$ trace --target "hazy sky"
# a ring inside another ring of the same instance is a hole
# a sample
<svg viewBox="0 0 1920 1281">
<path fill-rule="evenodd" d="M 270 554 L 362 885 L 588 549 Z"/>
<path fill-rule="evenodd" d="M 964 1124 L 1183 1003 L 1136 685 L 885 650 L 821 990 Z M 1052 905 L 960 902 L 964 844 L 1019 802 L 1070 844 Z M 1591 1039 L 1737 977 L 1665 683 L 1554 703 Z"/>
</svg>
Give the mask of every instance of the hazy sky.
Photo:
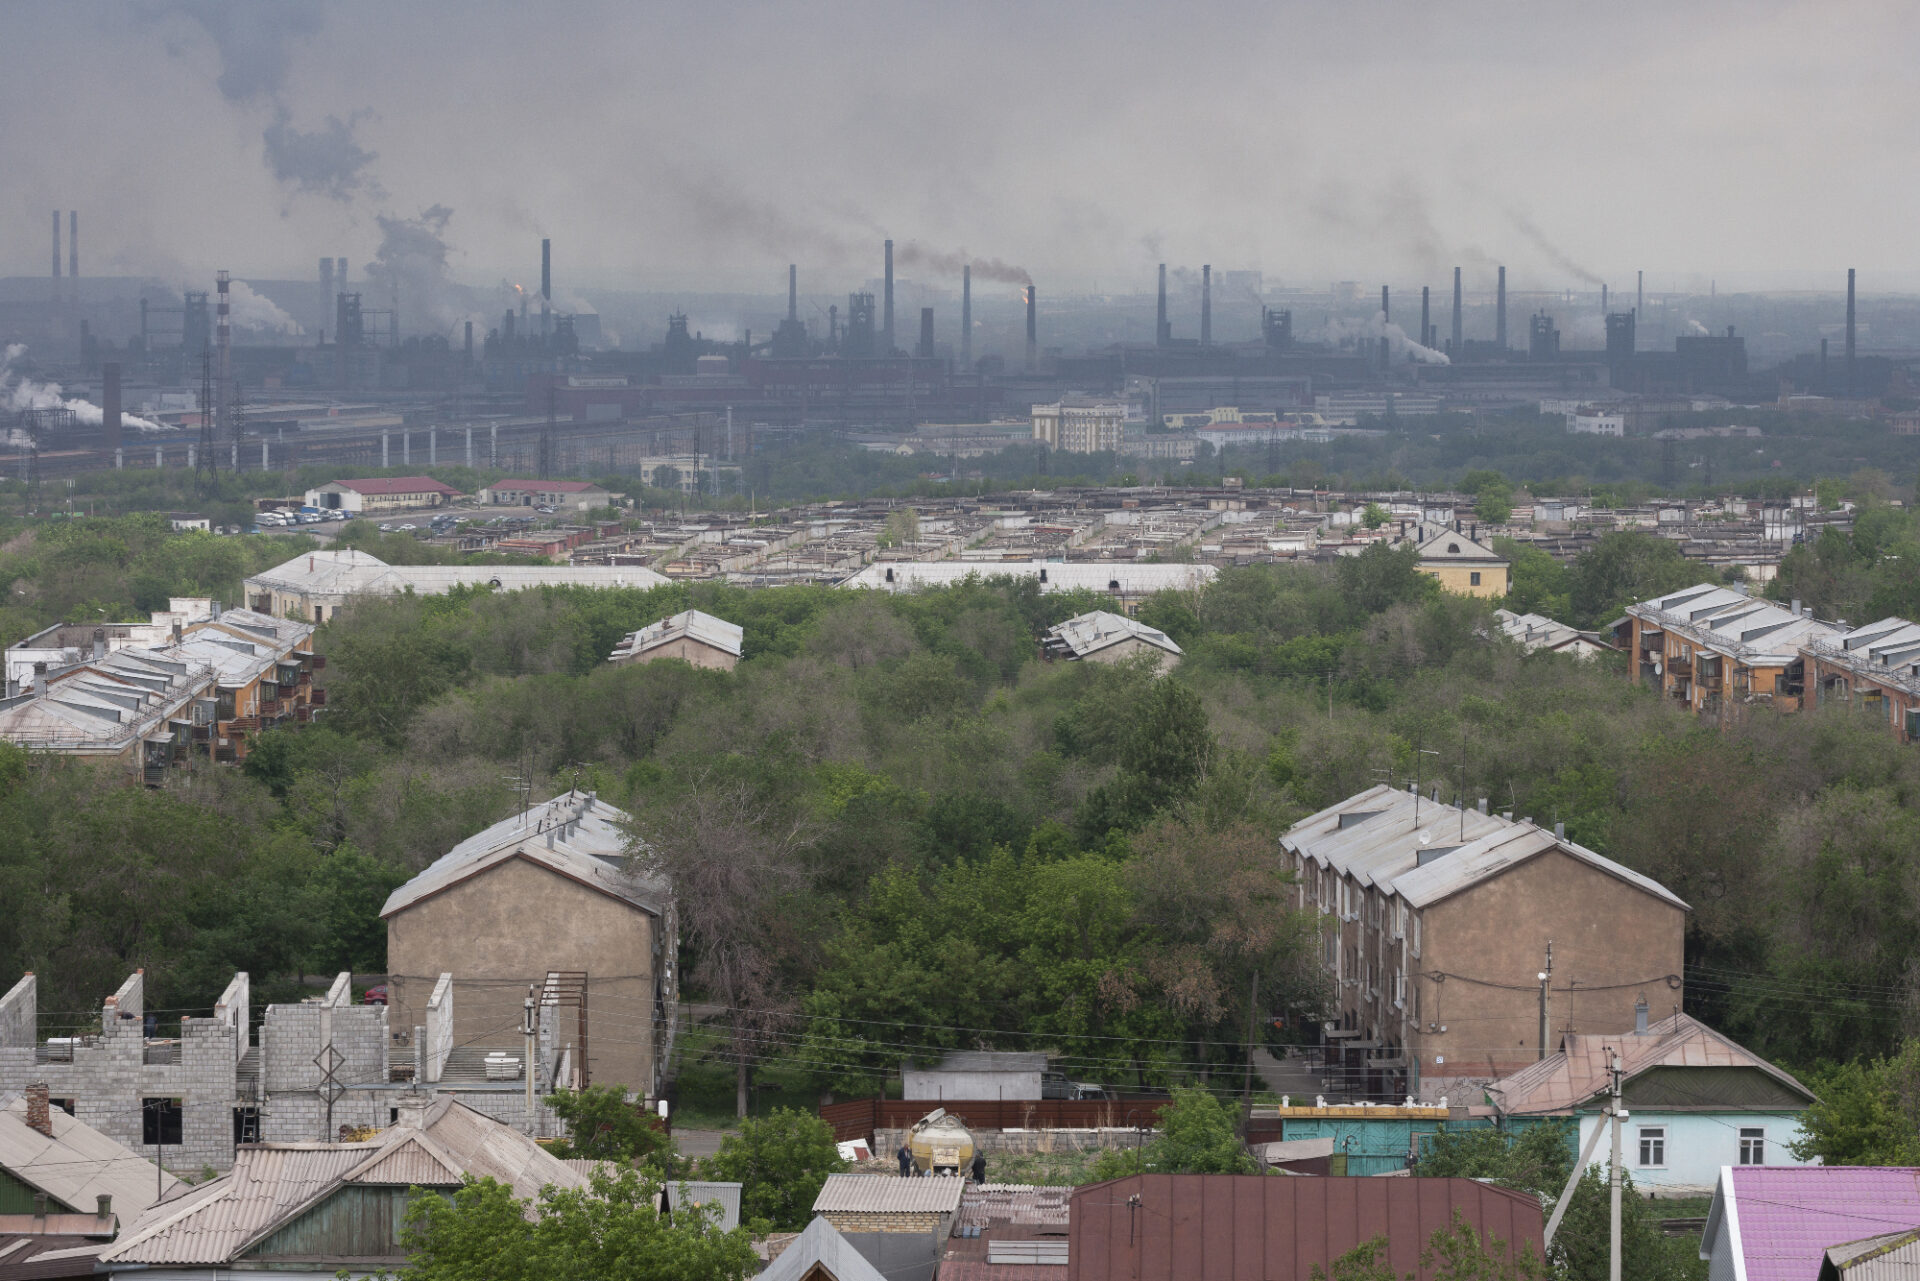
<svg viewBox="0 0 1920 1281">
<path fill-rule="evenodd" d="M 1592 275 L 1629 290 L 1637 266 L 1660 288 L 1717 276 L 1723 289 L 1863 269 L 1866 286 L 1916 277 L 1912 210 L 1920 206 L 1920 4 L 1854 3 L 1442 3 L 1216 0 L 940 4 L 425 0 L 12 0 L 0 45 L 0 274 L 45 274 L 51 209 L 81 210 L 83 273 L 311 275 L 322 252 L 349 257 L 356 273 L 382 239 L 376 218 L 444 206 L 451 271 L 472 283 L 537 279 L 539 236 L 552 235 L 562 283 L 777 288 L 789 259 L 823 292 L 878 274 L 882 236 L 1026 266 L 1046 289 L 1150 289 L 1153 262 L 1259 268 L 1272 280 L 1315 287 L 1333 279 L 1440 285 L 1455 261 L 1473 276 L 1504 260 L 1516 285 L 1576 286 Z"/>
</svg>

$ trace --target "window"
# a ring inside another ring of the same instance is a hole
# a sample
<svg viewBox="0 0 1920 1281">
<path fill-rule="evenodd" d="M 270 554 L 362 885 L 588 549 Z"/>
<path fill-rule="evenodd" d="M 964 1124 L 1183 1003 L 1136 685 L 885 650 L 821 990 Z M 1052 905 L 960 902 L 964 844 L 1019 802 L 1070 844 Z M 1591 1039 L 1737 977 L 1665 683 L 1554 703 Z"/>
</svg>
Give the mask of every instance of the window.
<svg viewBox="0 0 1920 1281">
<path fill-rule="evenodd" d="M 75 1115 L 75 1100 L 71 1098 L 49 1098 L 50 1106 L 58 1107 L 70 1116 Z"/>
<path fill-rule="evenodd" d="M 1448 548 L 1448 554 L 1460 555 L 1461 549 L 1458 543 L 1449 543 Z"/>
<path fill-rule="evenodd" d="M 182 1144 L 182 1110 L 180 1100 L 172 1098 L 142 1098 L 142 1143 L 151 1146 Z"/>
<path fill-rule="evenodd" d="M 1482 584 L 1482 576 L 1480 571 L 1470 571 L 1470 585 L 1478 587 Z"/>
<path fill-rule="evenodd" d="M 260 1109 L 251 1105 L 233 1108 L 233 1140 L 236 1145 L 257 1143 L 261 1142 Z"/>
<path fill-rule="evenodd" d="M 1639 1131 L 1639 1165 L 1643 1167 L 1656 1168 L 1665 1167 L 1666 1126 L 1640 1126 Z"/>
<path fill-rule="evenodd" d="M 1765 1127 L 1742 1127 L 1739 1132 L 1739 1165 L 1764 1165 Z"/>
</svg>

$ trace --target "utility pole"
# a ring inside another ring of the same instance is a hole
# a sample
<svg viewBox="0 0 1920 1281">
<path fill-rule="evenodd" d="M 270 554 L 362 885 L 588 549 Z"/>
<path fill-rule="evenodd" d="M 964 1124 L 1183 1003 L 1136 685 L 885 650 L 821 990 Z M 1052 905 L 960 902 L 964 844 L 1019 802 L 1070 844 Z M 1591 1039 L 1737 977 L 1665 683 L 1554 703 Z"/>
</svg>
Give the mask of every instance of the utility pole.
<svg viewBox="0 0 1920 1281">
<path fill-rule="evenodd" d="M 530 984 L 524 1005 L 523 1031 L 525 1039 L 525 1115 L 528 1127 L 527 1133 L 532 1134 L 534 1112 L 536 1037 L 535 1004 L 535 986 Z"/>
<path fill-rule="evenodd" d="M 1548 991 L 1552 970 L 1552 941 L 1549 939 L 1546 950 L 1546 968 L 1538 974 L 1539 988 L 1539 1007 L 1538 1060 L 1544 1060 L 1548 1031 Z"/>
<path fill-rule="evenodd" d="M 1244 1096 L 1250 1098 L 1254 1072 L 1255 1034 L 1259 972 L 1257 966 L 1253 972 L 1250 984 L 1248 1025 L 1247 1034 L 1247 1064 L 1243 1092 Z"/>
<path fill-rule="evenodd" d="M 1622 1105 L 1621 1072 L 1618 1051 L 1611 1052 L 1610 1067 L 1612 1101 L 1610 1111 L 1611 1134 L 1609 1247 L 1610 1251 L 1609 1281 L 1622 1281 L 1622 1126 L 1627 1114 Z"/>
</svg>

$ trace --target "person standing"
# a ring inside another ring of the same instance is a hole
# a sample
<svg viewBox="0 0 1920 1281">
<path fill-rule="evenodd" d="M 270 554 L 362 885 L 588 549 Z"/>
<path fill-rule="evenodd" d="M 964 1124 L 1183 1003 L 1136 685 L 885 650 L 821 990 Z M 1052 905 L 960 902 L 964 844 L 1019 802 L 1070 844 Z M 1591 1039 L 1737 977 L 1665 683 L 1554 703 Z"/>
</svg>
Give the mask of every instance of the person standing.
<svg viewBox="0 0 1920 1281">
<path fill-rule="evenodd" d="M 913 1158 L 910 1148 L 907 1143 L 903 1141 L 896 1155 L 900 1170 L 900 1177 L 911 1177 L 913 1172 Z"/>
<path fill-rule="evenodd" d="M 976 1149 L 971 1165 L 971 1173 L 973 1181 L 978 1185 L 985 1183 L 986 1164 L 983 1151 Z"/>
</svg>

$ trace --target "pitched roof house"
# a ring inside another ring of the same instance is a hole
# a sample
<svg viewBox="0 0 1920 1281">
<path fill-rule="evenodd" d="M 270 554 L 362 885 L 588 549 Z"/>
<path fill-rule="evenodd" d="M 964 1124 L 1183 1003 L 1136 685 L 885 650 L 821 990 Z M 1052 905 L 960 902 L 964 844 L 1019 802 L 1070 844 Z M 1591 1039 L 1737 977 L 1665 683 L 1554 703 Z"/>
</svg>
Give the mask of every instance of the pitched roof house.
<svg viewBox="0 0 1920 1281">
<path fill-rule="evenodd" d="M 679 658 L 697 667 L 732 671 L 742 657 L 744 634 L 742 627 L 698 610 L 687 610 L 630 633 L 619 642 L 609 656 L 609 662 L 618 665 L 648 662 L 660 658 Z"/>
<path fill-rule="evenodd" d="M 1801 1116 L 1815 1096 L 1792 1076 L 1685 1013 L 1677 1013 L 1624 1034 L 1567 1034 L 1558 1052 L 1488 1087 L 1487 1093 L 1499 1114 L 1511 1123 L 1554 1118 L 1578 1118 L 1580 1143 L 1607 1121 L 1601 1112 L 1611 1094 L 1609 1064 L 1616 1053 L 1621 1063 L 1623 1096 L 1629 1115 L 1624 1136 L 1625 1157 L 1636 1186 L 1644 1192 L 1706 1195 L 1726 1165 L 1798 1165 L 1788 1146 L 1802 1134 Z"/>
<path fill-rule="evenodd" d="M 1112 662 L 1144 653 L 1153 654 L 1162 670 L 1170 669 L 1183 656 L 1180 646 L 1164 633 L 1132 618 L 1107 611 L 1093 611 L 1065 621 L 1048 630 L 1042 640 L 1042 653 L 1049 658 Z"/>
<path fill-rule="evenodd" d="M 173 1175 L 158 1172 L 152 1162 L 116 1140 L 68 1114 L 60 1105 L 50 1104 L 46 1085 L 33 1085 L 24 1092 L 0 1099 L 0 1215 L 35 1210 L 37 1196 L 46 1196 L 48 1209 L 92 1216 L 101 1215 L 102 1206 L 130 1221 L 161 1195 L 181 1184 Z"/>
<path fill-rule="evenodd" d="M 1709 1261 L 1709 1275 L 1717 1281 L 1814 1281 L 1829 1266 L 1860 1262 L 1878 1246 L 1868 1246 L 1868 1239 L 1910 1233 L 1920 1221 L 1920 1169 L 1879 1167 L 1728 1167 L 1721 1170 L 1702 1236 L 1700 1257 Z M 1898 1242 L 1880 1242 L 1897 1250 Z"/>
</svg>

